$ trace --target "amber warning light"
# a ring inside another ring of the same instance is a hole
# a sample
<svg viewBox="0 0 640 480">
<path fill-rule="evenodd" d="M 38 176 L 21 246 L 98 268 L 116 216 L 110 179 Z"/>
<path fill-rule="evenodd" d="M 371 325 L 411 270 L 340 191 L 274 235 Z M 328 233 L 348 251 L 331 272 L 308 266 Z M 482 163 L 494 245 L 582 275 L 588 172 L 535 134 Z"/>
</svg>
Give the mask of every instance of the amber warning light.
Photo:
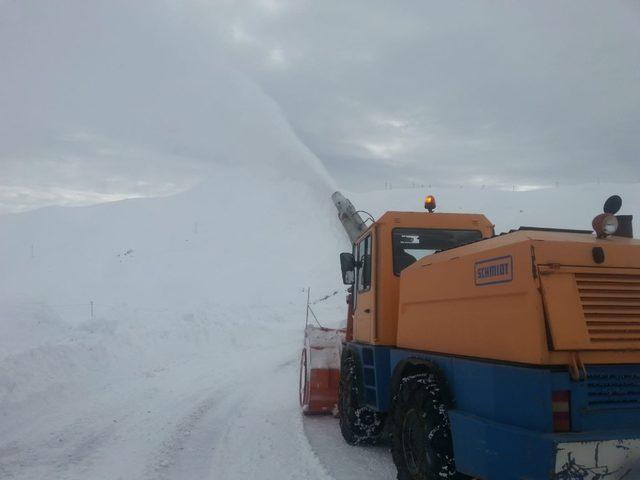
<svg viewBox="0 0 640 480">
<path fill-rule="evenodd" d="M 428 195 L 425 199 L 425 209 L 427 209 L 431 214 L 436 207 L 436 201 L 434 196 L 430 195 Z"/>
</svg>

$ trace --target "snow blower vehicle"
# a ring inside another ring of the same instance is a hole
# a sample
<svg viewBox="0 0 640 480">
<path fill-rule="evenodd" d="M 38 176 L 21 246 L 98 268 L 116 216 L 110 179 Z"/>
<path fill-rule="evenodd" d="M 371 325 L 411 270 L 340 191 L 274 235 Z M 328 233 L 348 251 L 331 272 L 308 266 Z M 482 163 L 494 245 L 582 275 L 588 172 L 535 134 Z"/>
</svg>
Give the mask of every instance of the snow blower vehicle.
<svg viewBox="0 0 640 480">
<path fill-rule="evenodd" d="M 337 402 L 341 433 L 348 444 L 371 444 L 388 437 L 399 480 L 421 480 L 471 478 L 487 480 L 640 480 L 640 241 L 633 238 L 631 215 L 617 215 L 622 202 L 619 196 L 610 197 L 588 231 L 525 227 L 495 236 L 493 224 L 481 214 L 435 213 L 435 198 L 428 196 L 425 202 L 426 212 L 387 212 L 357 235 L 351 252 L 340 255 L 343 280 L 350 288 L 347 334 L 341 349 Z M 362 219 L 346 219 L 352 230 Z"/>
</svg>

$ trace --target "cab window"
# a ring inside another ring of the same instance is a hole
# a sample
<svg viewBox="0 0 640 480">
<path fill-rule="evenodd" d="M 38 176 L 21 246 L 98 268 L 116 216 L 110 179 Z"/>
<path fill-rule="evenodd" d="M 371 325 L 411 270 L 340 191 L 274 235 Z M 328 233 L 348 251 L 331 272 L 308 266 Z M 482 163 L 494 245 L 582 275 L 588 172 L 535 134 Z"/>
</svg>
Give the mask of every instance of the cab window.
<svg viewBox="0 0 640 480">
<path fill-rule="evenodd" d="M 397 228 L 392 231 L 393 265 L 393 270 L 395 275 L 399 275 L 401 271 L 425 256 L 444 250 L 480 240 L 482 237 L 481 231 L 471 230 L 418 229 L 406 228 Z"/>
<path fill-rule="evenodd" d="M 372 261 L 372 240 L 371 235 L 367 235 L 357 246 L 357 256 L 356 258 L 358 267 L 357 268 L 357 291 L 362 292 L 370 289 L 371 283 Z"/>
</svg>

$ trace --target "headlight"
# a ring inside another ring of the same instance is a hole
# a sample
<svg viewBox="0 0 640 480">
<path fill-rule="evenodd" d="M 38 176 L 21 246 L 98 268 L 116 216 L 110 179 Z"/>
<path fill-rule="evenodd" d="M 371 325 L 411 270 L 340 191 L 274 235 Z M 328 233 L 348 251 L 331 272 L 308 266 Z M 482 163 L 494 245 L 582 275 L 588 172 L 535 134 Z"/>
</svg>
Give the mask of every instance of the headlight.
<svg viewBox="0 0 640 480">
<path fill-rule="evenodd" d="M 615 234 L 618 228 L 618 220 L 613 214 L 604 213 L 595 217 L 592 223 L 595 232 L 598 238 L 603 238 L 607 236 Z"/>
<path fill-rule="evenodd" d="M 618 221 L 616 217 L 612 215 L 607 215 L 603 222 L 603 231 L 608 235 L 612 235 L 617 231 L 618 227 Z"/>
</svg>

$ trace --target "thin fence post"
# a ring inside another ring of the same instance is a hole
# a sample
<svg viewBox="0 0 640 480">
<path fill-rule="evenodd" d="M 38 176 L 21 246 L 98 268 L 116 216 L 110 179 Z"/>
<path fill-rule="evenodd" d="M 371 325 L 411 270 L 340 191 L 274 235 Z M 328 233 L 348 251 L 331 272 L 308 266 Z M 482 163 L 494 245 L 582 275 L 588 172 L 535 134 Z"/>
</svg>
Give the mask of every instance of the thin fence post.
<svg viewBox="0 0 640 480">
<path fill-rule="evenodd" d="M 308 287 L 307 290 L 307 295 L 306 312 L 305 325 L 305 329 L 308 325 L 309 310 L 310 294 L 310 287 Z"/>
</svg>

